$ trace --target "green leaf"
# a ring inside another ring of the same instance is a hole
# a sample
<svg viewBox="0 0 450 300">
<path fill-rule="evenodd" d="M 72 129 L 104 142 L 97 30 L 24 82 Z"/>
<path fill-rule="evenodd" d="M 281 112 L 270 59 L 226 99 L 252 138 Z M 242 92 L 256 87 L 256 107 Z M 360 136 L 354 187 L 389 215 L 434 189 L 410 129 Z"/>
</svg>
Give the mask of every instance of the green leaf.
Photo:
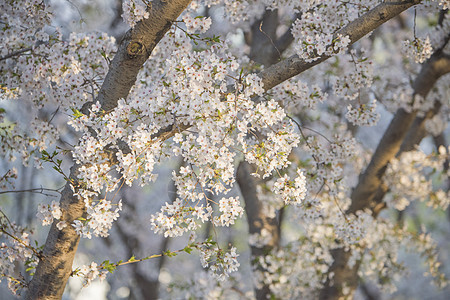
<svg viewBox="0 0 450 300">
<path fill-rule="evenodd" d="M 75 118 L 79 118 L 80 117 L 84 115 L 78 110 L 73 108 L 72 108 L 73 115 Z"/>
<path fill-rule="evenodd" d="M 177 256 L 177 253 L 173 252 L 169 250 L 166 251 L 162 254 L 169 257 L 172 257 Z"/>
</svg>

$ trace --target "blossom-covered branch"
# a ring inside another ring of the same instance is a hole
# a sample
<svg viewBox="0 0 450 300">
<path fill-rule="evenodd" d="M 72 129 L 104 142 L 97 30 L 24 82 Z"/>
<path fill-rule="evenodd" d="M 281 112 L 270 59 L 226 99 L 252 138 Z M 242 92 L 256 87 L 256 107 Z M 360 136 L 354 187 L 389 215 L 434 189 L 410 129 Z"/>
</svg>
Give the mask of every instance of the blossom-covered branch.
<svg viewBox="0 0 450 300">
<path fill-rule="evenodd" d="M 177 0 L 173 1 L 153 1 L 152 7 L 148 10 L 150 17 L 137 24 L 135 28 L 129 30 L 120 44 L 116 55 L 112 62 L 97 99 L 101 104 L 103 110 L 110 110 L 116 107 L 118 100 L 127 96 L 136 79 L 137 74 L 151 53 L 156 44 L 161 40 L 171 24 L 186 7 L 191 0 Z M 30 282 L 27 297 L 29 299 L 43 298 L 50 299 L 60 299 L 67 281 L 70 275 L 73 261 L 80 238 L 72 226 L 68 226 L 60 230 L 54 221 L 48 235 L 43 252 L 44 259 L 39 261 L 35 274 Z M 69 224 L 82 217 L 86 209 L 84 202 L 79 200 L 72 190 L 69 181 L 62 192 L 60 203 L 63 214 L 62 219 Z M 77 183 L 80 166 L 72 166 L 69 178 Z"/>
<path fill-rule="evenodd" d="M 333 36 L 333 40 L 340 36 L 349 38 L 348 47 L 387 21 L 398 15 L 409 8 L 421 2 L 420 0 L 404 0 L 396 2 L 383 2 L 365 14 L 351 22 L 343 28 L 337 31 Z M 315 55 L 313 61 L 302 60 L 298 55 L 294 55 L 262 71 L 259 75 L 261 77 L 264 88 L 268 90 L 288 79 L 301 73 L 326 60 L 332 56 L 328 55 Z"/>
</svg>

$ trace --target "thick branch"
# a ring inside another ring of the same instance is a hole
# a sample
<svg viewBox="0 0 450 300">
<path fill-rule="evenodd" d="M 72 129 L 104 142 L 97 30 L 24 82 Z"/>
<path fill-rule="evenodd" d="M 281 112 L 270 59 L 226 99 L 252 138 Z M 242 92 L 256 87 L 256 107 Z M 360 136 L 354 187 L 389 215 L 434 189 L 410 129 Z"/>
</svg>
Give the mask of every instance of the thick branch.
<svg viewBox="0 0 450 300">
<path fill-rule="evenodd" d="M 120 98 L 126 98 L 131 88 L 134 84 L 139 70 L 148 58 L 154 48 L 170 27 L 171 24 L 187 6 L 191 0 L 173 0 L 171 1 L 152 1 L 152 6 L 148 9 L 150 17 L 140 22 L 132 29 L 128 31 L 120 45 L 117 53 L 112 62 L 97 99 L 101 103 L 103 110 L 109 110 L 114 108 Z M 54 221 L 48 235 L 43 253 L 43 258 L 39 263 L 28 290 L 27 299 L 61 299 L 67 281 L 72 271 L 72 265 L 79 241 L 79 237 L 72 226 L 68 226 L 62 230 L 58 230 Z M 60 204 L 63 214 L 63 220 L 70 224 L 84 215 L 85 209 L 84 202 L 75 197 L 68 182 L 62 193 Z M 79 166 L 74 165 L 71 169 L 70 178 L 76 182 Z"/>
<path fill-rule="evenodd" d="M 384 2 L 374 8 L 359 18 L 351 22 L 347 26 L 336 32 L 335 36 L 339 34 L 346 36 L 348 35 L 351 41 L 350 45 L 354 43 L 387 21 L 396 16 L 410 7 L 421 2 L 420 0 L 411 0 L 409 1 Z M 331 56 L 321 56 L 316 60 L 312 62 L 307 62 L 296 55 L 294 55 L 262 71 L 259 75 L 262 79 L 264 85 L 264 89 L 268 90 L 288 79 L 299 74 L 328 59 Z"/>
<path fill-rule="evenodd" d="M 148 10 L 150 18 L 144 19 L 126 33 L 119 46 L 118 51 L 111 63 L 110 69 L 101 88 L 97 99 L 101 104 L 103 109 L 107 111 L 117 106 L 117 101 L 122 98 L 126 98 L 131 88 L 135 83 L 139 71 L 150 55 L 154 48 L 168 30 L 172 24 L 192 0 L 173 0 L 169 1 L 151 1 L 151 9 Z"/>
</svg>

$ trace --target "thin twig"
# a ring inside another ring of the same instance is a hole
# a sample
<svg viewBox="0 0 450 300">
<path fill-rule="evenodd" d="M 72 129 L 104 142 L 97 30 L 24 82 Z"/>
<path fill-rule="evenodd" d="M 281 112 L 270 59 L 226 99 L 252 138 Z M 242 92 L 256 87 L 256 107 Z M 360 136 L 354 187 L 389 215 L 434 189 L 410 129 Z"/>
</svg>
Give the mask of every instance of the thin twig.
<svg viewBox="0 0 450 300">
<path fill-rule="evenodd" d="M 0 194 L 13 193 L 23 193 L 27 192 L 43 194 L 43 195 L 48 196 L 56 197 L 55 195 L 44 193 L 44 191 L 48 191 L 55 192 L 59 194 L 61 194 L 60 189 L 52 189 L 46 188 L 40 187 L 42 188 L 37 188 L 22 190 L 16 190 L 4 191 L 0 191 Z"/>
</svg>

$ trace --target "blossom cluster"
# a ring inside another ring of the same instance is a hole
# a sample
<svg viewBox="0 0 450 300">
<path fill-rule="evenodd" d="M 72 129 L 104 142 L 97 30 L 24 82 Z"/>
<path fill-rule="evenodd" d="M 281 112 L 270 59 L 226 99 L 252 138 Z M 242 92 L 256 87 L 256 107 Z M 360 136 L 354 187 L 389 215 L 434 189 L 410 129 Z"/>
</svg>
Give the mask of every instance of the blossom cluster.
<svg viewBox="0 0 450 300">
<path fill-rule="evenodd" d="M 368 228 L 374 223 L 374 219 L 369 212 L 358 211 L 356 215 L 352 214 L 348 214 L 343 218 L 336 219 L 340 221 L 340 222 L 334 225 L 335 230 L 336 234 L 344 243 L 349 244 L 354 244 L 359 242 L 365 237 L 367 228 Z"/>
<path fill-rule="evenodd" d="M 100 270 L 101 268 L 94 262 L 93 262 L 89 265 L 84 265 L 78 269 L 75 273 L 77 277 L 82 277 L 83 281 L 82 283 L 83 287 L 86 287 L 90 285 L 92 281 L 98 278 L 102 281 L 106 278 L 107 271 L 105 270 Z"/>
<path fill-rule="evenodd" d="M 392 160 L 387 169 L 383 180 L 390 189 L 390 194 L 386 198 L 387 205 L 398 210 L 404 210 L 412 201 L 417 200 L 423 201 L 429 206 L 436 208 L 446 209 L 450 203 L 449 193 L 442 190 L 433 188 L 432 179 L 434 174 L 441 174 L 441 176 L 448 176 L 443 169 L 443 163 L 448 157 L 449 150 L 446 150 L 445 147 L 441 146 L 438 153 L 427 155 L 423 152 L 418 150 L 406 152 L 399 157 Z"/>
<path fill-rule="evenodd" d="M 180 280 L 170 282 L 173 289 L 170 294 L 171 298 L 178 299 L 186 298 L 189 299 L 238 299 L 249 300 L 254 298 L 252 291 L 242 292 L 240 288 L 243 284 L 238 273 L 231 276 L 227 279 L 222 281 L 218 281 L 208 272 L 201 271 L 192 274 L 186 278 L 188 282 L 178 281 Z M 236 287 L 236 283 L 239 283 L 238 289 Z"/>
<path fill-rule="evenodd" d="M 324 102 L 328 95 L 327 93 L 323 92 L 319 85 L 315 84 L 310 86 L 300 80 L 288 80 L 270 90 L 272 95 L 277 95 L 277 100 L 282 102 L 284 107 L 287 112 L 293 113 L 300 112 L 306 108 L 308 109 L 315 110 L 317 109 L 317 105 Z"/>
<path fill-rule="evenodd" d="M 7 30 L 2 31 L 1 39 L 5 39 L 5 54 L 26 50 L 26 55 L 17 55 L 0 61 L 0 65 L 4 73 L 4 80 L 2 84 L 14 90 L 14 93 L 8 93 L 7 98 L 17 98 L 9 112 L 16 111 L 20 118 L 11 113 L 4 119 L 10 124 L 11 130 L 2 131 L 1 137 L 2 143 L 0 150 L 0 155 L 9 155 L 10 160 L 14 160 L 18 153 L 22 155 L 22 161 L 26 165 L 34 153 L 47 149 L 58 140 L 67 120 L 61 112 L 65 112 L 71 108 L 81 107 L 86 101 L 91 100 L 98 88 L 108 68 L 108 58 L 115 49 L 115 40 L 102 33 L 82 34 L 72 33 L 67 39 L 63 40 L 62 33 L 57 29 L 50 36 L 43 28 L 43 20 L 39 20 L 29 24 L 34 33 L 21 40 L 20 45 L 7 35 L 16 36 L 21 31 L 15 23 L 8 24 Z M 27 19 L 31 16 L 30 11 L 26 11 Z M 21 105 L 26 101 L 27 105 Z"/>
<path fill-rule="evenodd" d="M 293 204 L 301 204 L 302 200 L 306 197 L 306 178 L 301 170 L 297 170 L 297 175 L 294 180 L 291 180 L 290 177 L 286 174 L 275 182 L 273 186 L 272 191 L 274 194 L 281 195 L 286 205 Z"/>
<path fill-rule="evenodd" d="M 366 0 L 355 3 L 349 2 L 343 3 L 336 1 L 323 1 L 319 2 L 313 1 L 307 1 L 300 6 L 295 7 L 302 13 L 301 18 L 296 19 L 291 30 L 294 40 L 295 51 L 299 57 L 308 61 L 313 61 L 324 55 L 331 56 L 345 51 L 350 42 L 350 38 L 336 32 L 354 19 L 358 17 L 361 12 L 367 11 L 376 5 L 375 1 Z"/>
<path fill-rule="evenodd" d="M 2 241 L 0 244 L 0 282 L 6 278 L 8 283 L 8 287 L 13 294 L 20 293 L 20 291 L 26 284 L 23 275 L 17 275 L 16 266 L 18 263 L 23 264 L 27 263 L 30 270 L 36 267 L 39 260 L 33 251 L 33 246 L 31 245 L 30 236 L 31 232 L 13 223 L 10 223 L 2 214 L 0 217 L 0 237 Z"/>
<path fill-rule="evenodd" d="M 348 74 L 339 74 L 333 86 L 335 95 L 343 98 L 349 100 L 353 100 L 357 98 L 360 94 L 361 90 L 369 88 L 372 84 L 373 80 L 373 62 L 366 57 L 362 55 L 359 58 L 357 55 L 356 50 L 352 49 L 348 57 L 349 59 L 349 63 L 354 67 L 349 66 L 349 70 L 354 69 Z"/>
<path fill-rule="evenodd" d="M 317 175 L 317 179 L 320 184 L 325 180 L 328 182 L 333 182 L 342 179 L 344 171 L 342 167 L 348 159 L 353 157 L 356 149 L 357 149 L 357 143 L 355 139 L 348 135 L 336 135 L 333 141 L 325 142 L 315 136 L 311 136 L 307 138 L 308 144 L 307 142 L 308 147 L 306 149 L 313 157 L 315 161 L 315 167 L 312 171 Z"/>
<path fill-rule="evenodd" d="M 123 9 L 122 17 L 125 23 L 126 23 L 131 27 L 133 28 L 137 23 L 143 19 L 147 19 L 149 18 L 149 14 L 146 10 L 146 6 L 142 5 L 139 0 L 126 0 L 122 2 L 122 11 Z M 151 0 L 149 1 L 151 5 Z"/>
<path fill-rule="evenodd" d="M 375 101 L 362 101 L 362 94 L 374 81 L 372 62 L 364 56 L 357 55 L 361 49 L 342 55 L 350 43 L 349 37 L 337 34 L 338 30 L 380 1 L 371 0 L 355 1 L 276 1 L 272 0 L 256 1 L 206 0 L 201 3 L 223 5 L 226 18 L 236 23 L 251 23 L 265 12 L 265 5 L 274 10 L 281 7 L 290 14 L 303 14 L 292 26 L 296 53 L 307 62 L 320 56 L 342 54 L 325 67 L 332 71 L 305 74 L 304 82 L 292 78 L 267 93 L 260 76 L 246 73 L 248 58 L 236 58 L 226 42 L 200 38 L 195 32 L 204 33 L 211 25 L 211 18 L 183 16 L 187 31 L 175 26 L 157 46 L 141 71 L 128 97 L 119 101 L 114 109 L 105 111 L 98 102 L 82 113 L 78 109 L 95 97 L 109 66 L 109 59 L 115 50 L 114 40 L 103 34 L 71 34 L 66 41 L 59 30 L 43 29 L 51 15 L 42 1 L 22 1 L 22 5 L 0 5 L 3 14 L 0 56 L 13 56 L 0 61 L 2 76 L 1 97 L 18 100 L 12 104 L 21 113 L 26 106 L 33 118 L 23 126 L 0 113 L 0 119 L 14 124 L 0 129 L 1 157 L 16 149 L 26 158 L 34 151 L 42 151 L 57 140 L 64 129 L 55 124 L 66 122 L 65 114 L 72 112 L 69 123 L 82 137 L 71 153 L 78 166 L 78 177 L 72 183 L 73 192 L 86 205 L 86 216 L 68 225 L 63 219 L 64 213 L 56 202 L 39 206 L 37 215 L 45 226 L 56 220 L 58 229 L 71 225 L 82 237 L 107 236 L 122 207 L 108 198 L 123 184 L 148 184 L 156 179 L 155 167 L 173 157 L 180 157 L 184 164 L 171 176 L 177 188 L 176 199 L 149 218 L 152 230 L 167 237 L 179 236 L 197 229 L 206 221 L 216 226 L 231 226 L 244 213 L 239 198 L 227 196 L 235 182 L 235 161 L 244 159 L 257 167 L 254 175 L 269 179 L 266 186 L 256 187 L 266 216 L 276 218 L 276 210 L 288 204 L 295 204 L 294 212 L 307 234 L 279 251 L 260 257 L 255 271 L 257 288 L 268 285 L 275 298 L 299 298 L 305 295 L 317 296 L 315 292 L 323 286 L 332 261 L 330 251 L 343 245 L 352 251 L 349 266 L 363 259 L 362 273 L 369 278 L 386 278 L 392 270 L 394 279 L 402 271 L 396 255 L 403 235 L 411 239 L 410 244 L 424 253 L 434 253 L 435 246 L 426 234 L 416 238 L 373 218 L 370 213 L 362 212 L 348 216 L 343 213 L 350 203 L 348 178 L 356 177 L 365 158 L 340 118 L 348 107 L 346 118 L 354 125 L 371 126 L 379 119 Z M 440 148 L 440 154 L 428 156 L 413 151 L 392 161 L 383 180 L 390 187 L 387 205 L 402 211 L 413 199 L 425 199 L 430 207 L 445 208 L 449 205 L 449 193 L 432 187 L 435 173 L 442 173 L 443 160 L 448 158 L 448 152 Z M 200 246 L 202 265 L 222 280 L 238 268 L 236 248 L 225 251 L 211 243 Z M 37 260 L 33 255 L 27 234 L 17 229 L 19 240 L 6 238 L 0 249 L 0 273 L 11 274 L 15 261 L 32 260 L 31 267 Z M 398 107 L 425 112 L 443 95 L 442 91 L 426 98 L 414 94 L 405 75 L 393 94 Z M 404 45 L 407 53 L 420 63 L 429 57 L 433 48 L 443 42 L 449 24 L 445 16 L 438 40 L 415 40 Z M 123 1 L 123 17 L 131 27 L 149 16 L 145 6 L 136 0 Z M 92 263 L 79 270 L 86 286 L 96 277 L 105 278 L 100 265 Z M 262 229 L 260 233 L 251 235 L 248 240 L 252 246 L 262 248 L 273 238 L 268 230 Z M 443 132 L 443 122 L 437 117 L 426 122 L 427 130 L 436 134 Z M 306 153 L 295 164 L 289 156 L 302 141 Z M 326 92 L 331 91 L 341 100 L 359 100 L 356 105 L 336 105 Z M 431 275 L 440 277 L 435 256 L 427 257 Z M 318 135 L 307 138 L 302 133 L 313 119 L 318 125 L 313 130 Z M 324 84 L 309 85 L 309 76 L 323 78 Z M 328 141 L 326 130 L 338 134 Z M 305 117 L 306 126 L 298 125 L 296 120 Z M 298 113 L 294 119 L 285 115 L 287 111 Z M 365 247 L 370 250 L 366 256 L 361 249 Z M 445 8 L 449 1 L 439 1 Z M 200 5 L 194 0 L 191 9 Z M 333 76 L 333 63 L 338 70 Z M 327 108 L 319 113 L 316 108 Z"/>
<path fill-rule="evenodd" d="M 236 253 L 236 248 L 232 247 L 227 251 L 225 251 L 216 246 L 210 247 L 207 245 L 203 245 L 199 247 L 200 255 L 200 259 L 203 269 L 208 267 L 213 276 L 219 280 L 223 281 L 228 277 L 230 273 L 237 271 L 240 264 L 236 258 L 240 255 Z"/>
<path fill-rule="evenodd" d="M 253 247 L 259 248 L 263 248 L 271 242 L 273 238 L 271 233 L 266 228 L 262 228 L 261 231 L 256 233 L 250 234 L 248 241 L 249 245 Z"/>
<path fill-rule="evenodd" d="M 54 219 L 59 220 L 61 219 L 62 215 L 62 211 L 59 205 L 59 202 L 53 201 L 50 205 L 40 204 L 38 207 L 38 211 L 36 215 L 37 217 L 41 222 L 43 226 L 50 225 L 52 224 Z M 61 230 L 63 228 L 67 226 L 66 222 L 64 221 L 59 221 L 56 226 Z"/>
<path fill-rule="evenodd" d="M 326 279 L 326 272 L 333 261 L 331 254 L 318 244 L 306 239 L 302 239 L 292 242 L 281 249 L 265 256 L 259 256 L 253 271 L 254 277 L 254 283 L 256 288 L 261 288 L 266 284 L 270 289 L 271 294 L 274 298 L 281 299 L 294 299 L 308 295 L 307 299 L 313 299 L 318 296 L 316 293 L 323 285 Z"/>
<path fill-rule="evenodd" d="M 195 17 L 195 18 L 188 14 L 183 15 L 183 22 L 185 23 L 187 31 L 190 33 L 194 33 L 196 32 L 203 33 L 207 31 L 211 25 L 212 22 L 210 17 Z"/>
<path fill-rule="evenodd" d="M 370 103 L 365 105 L 366 104 L 359 105 L 356 109 L 351 105 L 347 106 L 348 111 L 346 114 L 346 119 L 354 125 L 361 126 L 373 126 L 377 123 L 380 118 L 380 114 L 376 110 L 376 99 Z"/>
<path fill-rule="evenodd" d="M 408 273 L 408 268 L 404 263 L 399 255 L 400 250 L 421 253 L 428 270 L 425 275 L 432 276 L 434 284 L 441 287 L 445 287 L 448 283 L 448 279 L 446 279 L 444 274 L 439 270 L 440 264 L 437 260 L 437 243 L 429 234 L 411 231 L 404 227 L 394 225 L 385 219 L 381 218 L 368 227 L 364 243 L 366 248 L 371 250 L 366 252 L 363 256 L 361 251 L 355 251 L 349 262 L 351 266 L 362 258 L 360 271 L 362 276 L 366 279 L 376 284 L 379 289 L 387 293 L 394 293 L 397 289 L 395 283 Z M 379 277 L 387 279 L 382 283 L 377 280 Z M 379 260 L 380 256 L 386 257 L 381 264 Z"/>
<path fill-rule="evenodd" d="M 201 1 L 195 1 L 201 3 L 207 6 L 215 5 L 219 5 L 223 6 L 224 13 L 224 17 L 232 24 L 242 26 L 248 26 L 257 18 L 261 17 L 264 12 L 265 8 L 261 1 L 249 0 L 251 1 L 244 1 L 222 0 L 203 0 Z"/>
<path fill-rule="evenodd" d="M 426 61 L 432 55 L 433 51 L 433 49 L 431 45 L 430 39 L 428 36 L 424 39 L 416 38 L 414 40 L 410 41 L 408 40 L 403 42 L 403 50 L 406 56 L 412 58 L 413 58 L 416 63 L 422 63 Z"/>
<path fill-rule="evenodd" d="M 120 200 L 113 208 L 111 201 L 104 199 L 97 201 L 86 201 L 86 198 L 80 200 L 84 200 L 87 208 L 87 217 L 80 220 L 75 220 L 73 224 L 71 224 L 75 229 L 77 233 L 81 236 L 89 239 L 93 236 L 107 237 L 114 221 L 119 217 L 119 213 L 122 209 L 122 203 Z"/>
<path fill-rule="evenodd" d="M 323 17 L 319 13 L 315 12 L 311 13 L 307 12 L 300 18 L 295 21 L 292 30 L 292 34 L 297 42 L 295 45 L 296 52 L 299 56 L 307 61 L 313 61 L 324 55 L 328 55 L 328 56 L 345 51 L 350 42 L 349 36 L 338 35 L 335 39 L 333 33 L 338 28 L 333 25 L 326 23 Z"/>
<path fill-rule="evenodd" d="M 408 85 L 401 84 L 394 89 L 388 93 L 387 98 L 392 100 L 389 103 L 387 100 L 386 106 L 390 111 L 394 111 L 399 108 L 403 108 L 406 112 L 411 112 L 414 110 L 418 110 L 418 114 L 421 115 L 434 105 L 432 101 L 427 100 L 428 97 L 424 98 L 422 95 L 414 94 L 414 90 Z"/>
<path fill-rule="evenodd" d="M 202 205 L 197 205 L 194 207 L 184 207 L 181 199 L 176 199 L 172 204 L 166 203 L 157 214 L 152 215 L 150 219 L 151 229 L 156 233 L 163 233 L 165 237 L 171 237 L 180 236 L 186 232 L 192 231 L 198 228 L 197 220 L 201 220 L 202 223 L 210 219 L 212 214 L 212 208 L 209 204 L 205 207 Z"/>
<path fill-rule="evenodd" d="M 287 166 L 289 153 L 298 144 L 300 139 L 291 121 L 287 119 L 283 108 L 273 100 L 256 103 L 250 98 L 255 95 L 261 95 L 265 92 L 260 78 L 254 74 L 245 75 L 238 81 L 238 62 L 229 53 L 226 43 L 206 44 L 204 51 L 192 52 L 188 37 L 173 32 L 167 39 L 173 39 L 175 43 L 171 57 L 156 50 L 156 60 L 161 55 L 160 66 L 168 70 L 163 77 L 146 81 L 152 69 L 143 68 L 140 82 L 152 82 L 150 86 L 141 83 L 135 86 L 129 98 L 120 100 L 116 108 L 107 112 L 100 110 L 98 104 L 93 104 L 87 116 L 78 112 L 74 114 L 71 124 L 84 135 L 73 152 L 74 159 L 82 165 L 78 178 L 84 185 L 85 192 L 79 194 L 86 200 L 104 189 L 111 191 L 118 186 L 122 178 L 130 186 L 135 179 L 144 184 L 150 182 L 156 177 L 152 170 L 156 164 L 170 155 L 181 156 L 186 163 L 174 177 L 180 199 L 163 207 L 160 213 L 151 217 L 153 230 L 168 236 L 175 236 L 196 228 L 194 220 L 206 221 L 211 218 L 214 224 L 222 226 L 233 224 L 235 219 L 243 214 L 237 198 L 224 198 L 219 201 L 219 216 L 212 216 L 210 201 L 205 195 L 205 189 L 215 194 L 226 193 L 235 180 L 234 160 L 237 152 L 244 153 L 245 160 L 256 165 L 264 177 Z M 169 126 L 173 128 L 168 137 L 174 137 L 169 143 L 152 135 Z M 112 150 L 118 161 L 114 166 L 108 158 Z M 179 126 L 192 126 L 189 132 L 182 133 Z M 120 142 L 127 144 L 126 153 L 119 146 Z M 113 168 L 121 177 L 110 175 Z M 204 200 L 203 206 L 190 205 Z M 228 92 L 229 85 L 234 86 L 234 92 Z M 82 231 L 82 221 L 76 227 Z"/>
<path fill-rule="evenodd" d="M 439 114 L 437 114 L 433 117 L 425 121 L 425 128 L 427 132 L 434 136 L 437 136 L 443 132 L 447 126 L 446 125 L 448 122 L 449 117 L 443 113 Z"/>
</svg>

